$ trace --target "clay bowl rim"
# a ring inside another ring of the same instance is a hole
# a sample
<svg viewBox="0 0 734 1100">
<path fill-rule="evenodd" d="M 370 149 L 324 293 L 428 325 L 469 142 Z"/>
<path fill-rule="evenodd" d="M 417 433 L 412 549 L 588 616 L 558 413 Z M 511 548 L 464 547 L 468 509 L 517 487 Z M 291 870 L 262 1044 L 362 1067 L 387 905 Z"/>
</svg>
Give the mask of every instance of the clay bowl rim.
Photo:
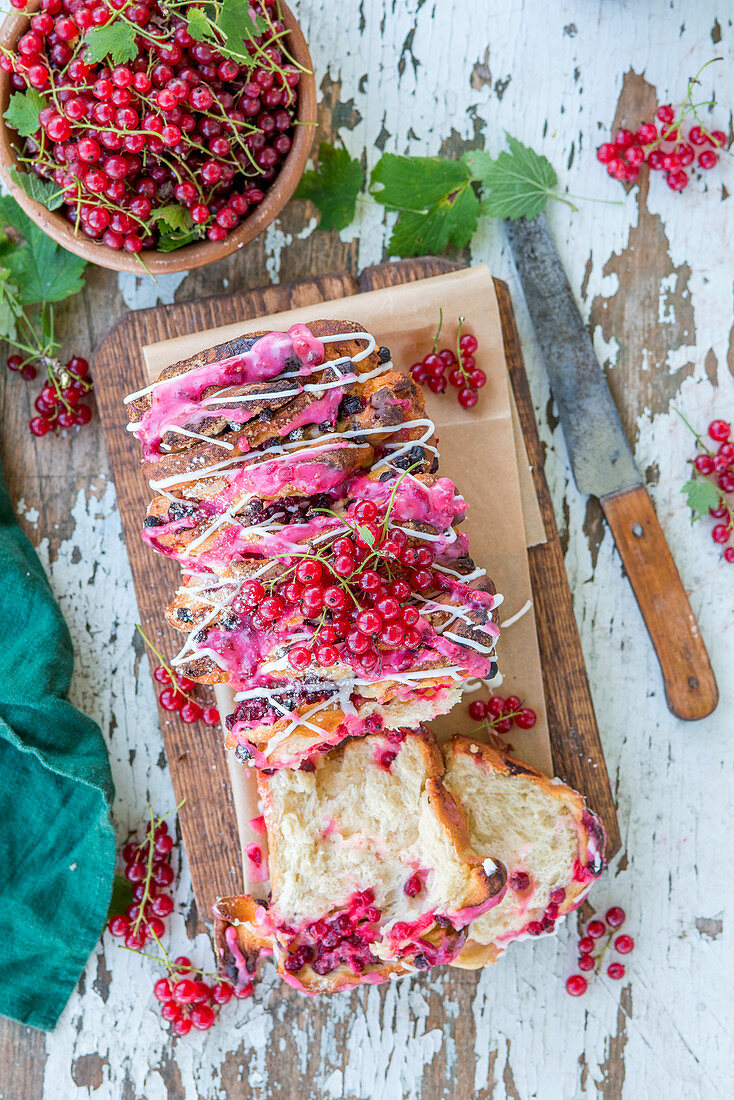
<svg viewBox="0 0 734 1100">
<path fill-rule="evenodd" d="M 304 70 L 298 85 L 298 106 L 293 144 L 278 175 L 262 201 L 223 242 L 204 241 L 185 246 L 171 253 L 162 253 L 151 250 L 140 254 L 145 267 L 132 254 L 115 251 L 96 241 L 77 235 L 63 216 L 46 208 L 28 196 L 12 179 L 8 169 L 17 165 L 16 152 L 17 136 L 5 125 L 4 114 L 11 93 L 9 75 L 0 69 L 0 176 L 7 189 L 34 223 L 65 249 L 100 267 L 144 276 L 147 267 L 152 276 L 196 269 L 229 256 L 259 236 L 277 217 L 292 196 L 305 169 L 310 153 L 316 129 L 316 83 L 309 49 L 300 26 L 286 3 L 280 0 L 282 19 L 289 31 L 290 51 Z M 27 30 L 28 18 L 39 5 L 35 1 L 23 12 L 10 13 L 0 26 L 0 45 L 13 49 L 22 34 Z"/>
</svg>

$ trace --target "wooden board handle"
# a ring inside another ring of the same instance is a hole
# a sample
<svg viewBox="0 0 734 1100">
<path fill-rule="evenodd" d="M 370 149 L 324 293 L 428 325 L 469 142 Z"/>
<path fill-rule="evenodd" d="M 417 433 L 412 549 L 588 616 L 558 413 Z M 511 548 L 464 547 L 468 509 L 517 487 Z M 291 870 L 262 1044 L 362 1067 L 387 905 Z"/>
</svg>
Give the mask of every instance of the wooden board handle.
<svg viewBox="0 0 734 1100">
<path fill-rule="evenodd" d="M 601 503 L 660 663 L 668 706 L 672 713 L 683 720 L 698 720 L 710 714 L 718 704 L 718 690 L 707 652 L 679 575 L 647 492 L 641 486 L 600 499 Z"/>
</svg>

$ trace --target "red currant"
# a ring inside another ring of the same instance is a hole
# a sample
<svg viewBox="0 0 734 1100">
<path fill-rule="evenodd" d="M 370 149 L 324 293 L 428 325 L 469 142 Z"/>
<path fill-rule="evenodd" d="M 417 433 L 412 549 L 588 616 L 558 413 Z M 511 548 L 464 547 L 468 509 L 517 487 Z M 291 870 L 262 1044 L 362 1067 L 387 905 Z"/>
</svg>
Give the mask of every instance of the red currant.
<svg viewBox="0 0 734 1100">
<path fill-rule="evenodd" d="M 582 996 L 586 991 L 588 987 L 587 980 L 581 975 L 571 975 L 566 982 L 566 988 L 569 994 L 575 997 Z"/>
<path fill-rule="evenodd" d="M 617 951 L 622 954 L 629 954 L 634 948 L 634 940 L 629 934 L 623 934 L 616 937 L 614 941 L 614 946 Z"/>
</svg>

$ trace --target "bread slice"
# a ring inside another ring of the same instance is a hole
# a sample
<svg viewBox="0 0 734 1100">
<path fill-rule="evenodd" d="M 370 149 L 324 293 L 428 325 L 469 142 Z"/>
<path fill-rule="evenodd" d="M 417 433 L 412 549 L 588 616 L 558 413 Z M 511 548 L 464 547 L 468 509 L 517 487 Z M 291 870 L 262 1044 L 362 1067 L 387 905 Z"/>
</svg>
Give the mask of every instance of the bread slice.
<svg viewBox="0 0 734 1100">
<path fill-rule="evenodd" d="M 220 344 L 164 369 L 154 383 L 127 398 L 129 427 L 141 443 L 144 462 L 156 464 L 163 456 L 190 451 L 196 469 L 196 447 L 210 439 L 219 459 L 270 445 L 308 427 L 321 425 L 328 431 L 340 417 L 340 405 L 346 396 L 357 392 L 359 375 L 379 387 L 381 375 L 389 370 L 390 352 L 367 342 L 360 324 L 347 321 L 323 320 L 292 326 L 287 333 L 257 332 Z"/>
<path fill-rule="evenodd" d="M 222 971 L 245 983 L 262 951 L 272 947 L 280 975 L 294 988 L 312 994 L 347 989 L 361 983 L 374 983 L 453 959 L 461 948 L 469 922 L 500 902 L 507 878 L 502 864 L 488 855 L 482 860 L 471 849 L 464 817 L 443 784 L 444 764 L 434 738 L 427 730 L 390 732 L 344 743 L 301 770 L 280 770 L 270 774 L 259 773 L 258 784 L 267 830 L 272 894 L 269 907 L 246 899 L 224 899 L 215 906 L 217 947 Z"/>
<path fill-rule="evenodd" d="M 504 861 L 508 874 L 508 890 L 499 904 L 472 922 L 465 945 L 451 965 L 471 970 L 494 962 L 509 943 L 521 937 L 552 933 L 558 920 L 579 906 L 603 868 L 606 837 L 601 821 L 587 809 L 583 797 L 559 780 L 552 780 L 498 750 L 465 737 L 455 737 L 444 746 L 446 787 L 467 814 L 471 844 L 479 856 L 486 854 Z"/>
</svg>

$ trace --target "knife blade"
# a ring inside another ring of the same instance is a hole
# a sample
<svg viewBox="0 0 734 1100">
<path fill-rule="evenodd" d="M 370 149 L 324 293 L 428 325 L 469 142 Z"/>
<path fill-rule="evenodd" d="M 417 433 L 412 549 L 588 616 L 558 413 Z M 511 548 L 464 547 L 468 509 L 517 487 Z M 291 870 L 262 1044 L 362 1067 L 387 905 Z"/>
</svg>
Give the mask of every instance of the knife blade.
<svg viewBox="0 0 734 1100">
<path fill-rule="evenodd" d="M 682 720 L 702 719 L 716 708 L 719 690 L 691 607 L 636 464 L 611 393 L 595 353 L 589 333 L 577 307 L 544 214 L 534 219 L 505 222 L 509 241 L 560 418 L 576 484 L 581 492 L 599 498 L 661 665 L 668 708 Z"/>
</svg>

